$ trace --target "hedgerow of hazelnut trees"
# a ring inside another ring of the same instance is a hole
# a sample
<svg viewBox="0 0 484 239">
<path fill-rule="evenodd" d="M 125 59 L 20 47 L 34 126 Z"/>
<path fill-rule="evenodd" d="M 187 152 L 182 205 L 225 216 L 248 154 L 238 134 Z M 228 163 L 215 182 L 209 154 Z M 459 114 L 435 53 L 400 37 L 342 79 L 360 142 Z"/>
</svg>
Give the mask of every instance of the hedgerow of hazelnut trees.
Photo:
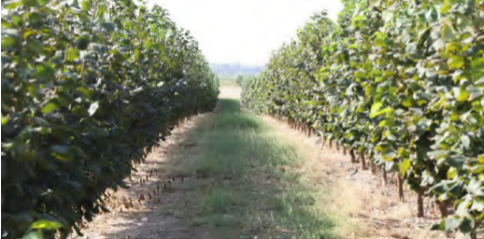
<svg viewBox="0 0 484 239">
<path fill-rule="evenodd" d="M 244 107 L 257 113 L 270 114 L 288 121 L 292 124 L 316 133 L 324 139 L 342 145 L 350 154 L 353 162 L 359 160 L 362 168 L 370 167 L 373 173 L 379 167 L 384 181 L 388 172 L 398 172 L 399 197 L 403 199 L 403 183 L 417 193 L 418 216 L 424 216 L 423 198 L 428 197 L 434 200 L 439 207 L 442 217 L 441 223 L 432 228 L 450 231 L 459 230 L 475 238 L 478 227 L 483 227 L 484 213 L 484 0 L 386 0 L 354 1 L 346 0 L 336 23 L 328 19 L 324 13 L 315 16 L 312 21 L 298 32 L 298 39 L 275 52 L 265 70 L 257 79 L 244 82 L 242 99 Z"/>
<path fill-rule="evenodd" d="M 32 232 L 53 237 L 53 229 L 58 229 L 59 236 L 66 237 L 72 229 L 79 231 L 79 222 L 84 219 L 90 221 L 95 214 L 108 210 L 102 206 L 106 190 L 125 186 L 122 180 L 133 171 L 133 164 L 141 162 L 149 151 L 167 137 L 178 122 L 198 113 L 213 110 L 218 93 L 218 80 L 211 71 L 196 42 L 187 31 L 179 28 L 171 21 L 166 10 L 158 6 L 151 8 L 136 4 L 130 0 L 9 0 L 2 2 L 1 81 L 2 179 L 2 238 L 18 238 Z"/>
</svg>

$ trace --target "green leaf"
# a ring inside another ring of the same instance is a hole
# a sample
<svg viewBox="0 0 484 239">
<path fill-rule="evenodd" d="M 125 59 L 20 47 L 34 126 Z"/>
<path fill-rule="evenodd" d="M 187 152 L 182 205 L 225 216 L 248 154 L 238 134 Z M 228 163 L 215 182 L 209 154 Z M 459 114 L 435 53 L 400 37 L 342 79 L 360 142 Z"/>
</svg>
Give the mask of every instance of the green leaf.
<svg viewBox="0 0 484 239">
<path fill-rule="evenodd" d="M 72 47 L 68 49 L 67 54 L 67 58 L 65 58 L 69 61 L 74 61 L 78 59 L 79 59 L 79 50 L 75 48 L 72 48 Z"/>
<path fill-rule="evenodd" d="M 439 223 L 435 223 L 431 225 L 430 230 L 445 230 L 445 223 L 443 220 Z"/>
<path fill-rule="evenodd" d="M 60 222 L 48 220 L 42 219 L 37 221 L 32 224 L 31 229 L 39 229 L 54 230 L 63 227 L 63 226 Z"/>
<path fill-rule="evenodd" d="M 440 183 L 436 185 L 429 189 L 433 192 L 433 193 L 437 195 L 441 195 L 447 192 L 447 185 L 442 183 Z"/>
<path fill-rule="evenodd" d="M 456 36 L 452 27 L 447 24 L 442 28 L 442 30 L 441 34 L 443 39 L 446 41 L 452 41 L 456 39 Z"/>
<path fill-rule="evenodd" d="M 375 38 L 374 42 L 375 46 L 382 47 L 384 47 L 386 45 L 384 39 L 380 38 Z"/>
<path fill-rule="evenodd" d="M 159 30 L 159 35 L 157 36 L 161 38 L 164 39 L 167 33 L 166 29 L 163 28 Z"/>
<path fill-rule="evenodd" d="M 444 14 L 448 12 L 448 11 L 452 9 L 453 5 L 453 4 L 450 0 L 446 0 L 440 9 L 440 12 Z"/>
<path fill-rule="evenodd" d="M 355 73 L 355 77 L 358 78 L 363 79 L 367 78 L 367 74 L 365 72 L 359 71 Z"/>
<path fill-rule="evenodd" d="M 456 168 L 452 167 L 450 167 L 447 173 L 447 179 L 452 179 L 457 175 L 458 171 Z"/>
<path fill-rule="evenodd" d="M 451 42 L 447 44 L 446 47 L 446 53 L 448 53 L 452 51 L 459 50 L 460 50 L 461 46 L 462 45 L 458 42 Z"/>
<path fill-rule="evenodd" d="M 151 48 L 153 44 L 151 40 L 149 39 L 148 38 L 145 42 L 144 47 L 147 49 L 151 49 Z"/>
<path fill-rule="evenodd" d="M 484 69 L 484 58 L 480 58 L 476 59 L 471 62 L 471 66 L 472 70 L 477 71 Z"/>
<path fill-rule="evenodd" d="M 467 161 L 465 157 L 457 155 L 453 155 L 446 158 L 446 160 L 447 164 L 453 167 L 460 169 L 466 162 Z"/>
<path fill-rule="evenodd" d="M 376 102 L 372 105 L 371 109 L 371 113 L 377 112 L 383 105 L 381 102 Z"/>
<path fill-rule="evenodd" d="M 461 232 L 465 233 L 469 233 L 473 231 L 475 223 L 473 219 L 467 217 L 463 217 L 460 222 L 460 224 L 459 228 Z"/>
<path fill-rule="evenodd" d="M 402 101 L 402 105 L 405 107 L 410 107 L 414 104 L 412 104 L 413 101 L 411 96 L 409 96 Z"/>
<path fill-rule="evenodd" d="M 457 100 L 458 102 L 462 102 L 467 101 L 470 95 L 470 93 L 464 89 L 460 87 L 459 92 L 457 96 Z"/>
<path fill-rule="evenodd" d="M 152 34 L 156 34 L 157 32 L 157 26 L 155 24 L 151 24 L 150 29 L 150 30 Z"/>
<path fill-rule="evenodd" d="M 49 0 L 38 0 L 36 1 L 40 4 L 38 5 L 45 5 L 49 3 L 51 1 Z"/>
<path fill-rule="evenodd" d="M 81 86 L 76 89 L 76 90 L 82 93 L 84 96 L 85 97 L 89 99 L 90 98 L 93 96 L 93 91 L 83 86 Z"/>
<path fill-rule="evenodd" d="M 133 22 L 126 20 L 124 22 L 123 20 L 123 25 L 125 29 L 131 30 L 133 27 Z"/>
<path fill-rule="evenodd" d="M 373 118 L 380 115 L 387 113 L 392 111 L 392 108 L 390 107 L 388 107 L 386 108 L 376 112 L 374 112 L 370 114 L 370 118 Z"/>
<path fill-rule="evenodd" d="M 38 87 L 37 87 L 34 85 L 30 85 L 29 84 L 28 89 L 30 96 L 36 98 L 40 96 Z"/>
<path fill-rule="evenodd" d="M 91 104 L 88 110 L 89 115 L 92 116 L 95 114 L 99 107 L 99 102 L 95 102 Z"/>
<path fill-rule="evenodd" d="M 388 148 L 384 150 L 381 155 L 384 160 L 390 162 L 392 162 L 396 158 L 398 154 L 397 151 L 394 150 L 390 148 Z"/>
<path fill-rule="evenodd" d="M 59 107 L 55 102 L 51 101 L 47 102 L 42 108 L 41 111 L 43 114 L 47 114 L 53 111 L 58 109 Z"/>
<path fill-rule="evenodd" d="M 53 80 L 55 77 L 55 72 L 56 72 L 54 68 L 48 65 L 39 65 L 35 67 L 35 69 L 33 75 L 35 78 L 39 78 L 45 80 Z"/>
<path fill-rule="evenodd" d="M 84 2 L 83 0 L 81 4 L 82 6 L 82 10 L 85 12 L 89 11 L 91 7 L 91 0 L 84 0 Z"/>
<path fill-rule="evenodd" d="M 452 231 L 459 227 L 459 220 L 453 216 L 449 217 L 448 217 L 444 220 L 445 222 L 445 230 L 448 231 Z"/>
<path fill-rule="evenodd" d="M 459 182 L 457 183 L 451 187 L 450 188 L 448 192 L 449 196 L 453 197 L 454 198 L 459 198 L 459 197 L 461 193 L 463 188 L 463 183 L 461 182 Z"/>
<path fill-rule="evenodd" d="M 18 46 L 18 37 L 14 36 L 8 37 L 10 36 L 2 36 L 1 41 L 1 48 L 4 50 L 11 48 L 15 46 Z M 3 35 L 3 32 L 2 33 Z"/>
<path fill-rule="evenodd" d="M 457 56 L 456 57 L 450 58 L 448 61 L 448 66 L 452 69 L 458 69 L 462 67 L 463 67 L 465 62 L 463 57 Z"/>
<path fill-rule="evenodd" d="M 21 0 L 14 0 L 10 1 L 5 1 L 6 5 L 5 4 L 5 9 L 10 10 L 22 5 L 23 3 L 23 1 Z M 3 36 L 2 38 L 2 43 L 3 41 Z M 2 47 L 3 49 L 3 44 Z M 2 3 L 3 5 L 3 2 Z"/>
</svg>

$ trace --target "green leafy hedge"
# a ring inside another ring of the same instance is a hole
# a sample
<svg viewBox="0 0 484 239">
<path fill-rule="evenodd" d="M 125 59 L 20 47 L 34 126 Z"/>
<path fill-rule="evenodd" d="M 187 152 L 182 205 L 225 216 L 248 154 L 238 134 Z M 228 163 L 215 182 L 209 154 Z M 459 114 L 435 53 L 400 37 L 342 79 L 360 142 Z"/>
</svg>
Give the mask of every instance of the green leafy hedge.
<svg viewBox="0 0 484 239">
<path fill-rule="evenodd" d="M 165 138 L 179 121 L 195 114 L 213 109 L 218 95 L 218 80 L 211 71 L 196 42 L 187 31 L 177 28 L 164 9 L 157 6 L 150 9 L 129 0 L 112 1 L 100 0 L 18 0 L 2 2 L 2 73 L 1 77 L 2 105 L 2 238 L 19 238 L 30 230 L 59 228 L 64 237 L 73 229 L 79 231 L 77 224 L 83 218 L 91 220 L 93 215 L 106 210 L 101 205 L 105 189 L 123 187 L 123 179 L 130 174 L 134 163 L 141 161 L 149 151 Z"/>
<path fill-rule="evenodd" d="M 387 171 L 399 171 L 400 179 L 419 194 L 419 216 L 423 216 L 422 196 L 433 197 L 440 206 L 443 219 L 441 223 L 433 228 L 450 231 L 459 230 L 475 237 L 476 230 L 483 224 L 484 215 L 484 0 L 386 0 L 352 1 L 347 0 L 336 24 L 327 19 L 325 13 L 318 15 L 299 32 L 298 39 L 283 47 L 274 54 L 261 77 L 244 83 L 242 100 L 245 107 L 255 112 L 271 114 L 309 127 L 327 140 L 335 140 L 353 153 L 359 153 L 362 159 L 367 158 Z M 454 213 L 448 216 L 447 205 L 454 207 Z"/>
</svg>

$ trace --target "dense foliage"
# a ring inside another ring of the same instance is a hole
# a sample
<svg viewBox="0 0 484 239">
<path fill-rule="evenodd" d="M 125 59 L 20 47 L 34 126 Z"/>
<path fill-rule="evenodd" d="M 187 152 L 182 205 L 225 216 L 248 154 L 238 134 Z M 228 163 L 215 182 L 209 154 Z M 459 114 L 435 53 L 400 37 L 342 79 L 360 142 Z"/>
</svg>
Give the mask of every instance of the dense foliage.
<svg viewBox="0 0 484 239">
<path fill-rule="evenodd" d="M 337 24 L 330 21 L 324 13 L 318 15 L 299 32 L 298 39 L 283 47 L 274 54 L 262 75 L 254 80 L 245 82 L 243 89 L 243 104 L 247 108 L 258 113 L 267 113 L 290 121 L 304 124 L 326 139 L 334 140 L 354 153 L 370 159 L 373 164 L 379 165 L 385 171 L 398 171 L 401 180 L 417 193 L 420 205 L 422 196 L 433 197 L 440 206 L 443 220 L 433 228 L 451 231 L 458 230 L 475 236 L 477 228 L 483 224 L 484 216 L 484 0 L 372 0 L 367 1 L 344 1 L 345 8 L 338 17 Z M 447 205 L 454 208 L 452 215 L 448 215 Z M 423 216 L 423 209 L 419 204 L 419 216 Z"/>
<path fill-rule="evenodd" d="M 83 218 L 89 220 L 97 213 L 107 210 L 101 206 L 105 189 L 125 186 L 122 179 L 130 174 L 134 163 L 140 162 L 147 153 L 169 134 L 177 123 L 189 116 L 214 109 L 218 92 L 218 81 L 200 51 L 196 41 L 185 31 L 176 27 L 165 10 L 157 6 L 149 9 L 130 0 L 109 1 L 105 0 L 17 0 L 2 2 L 2 71 L 1 75 L 2 105 L 2 238 L 19 238 L 30 230 L 60 228 L 59 232 L 65 237 L 72 229 L 78 230 L 77 224 Z"/>
</svg>

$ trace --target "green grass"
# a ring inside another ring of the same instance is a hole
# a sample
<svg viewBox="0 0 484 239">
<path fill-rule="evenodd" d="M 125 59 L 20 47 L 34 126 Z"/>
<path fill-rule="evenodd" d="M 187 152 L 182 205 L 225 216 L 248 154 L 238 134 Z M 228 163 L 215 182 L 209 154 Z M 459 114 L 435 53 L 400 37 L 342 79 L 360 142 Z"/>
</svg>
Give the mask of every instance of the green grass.
<svg viewBox="0 0 484 239">
<path fill-rule="evenodd" d="M 281 142 L 271 133 L 273 129 L 256 116 L 240 112 L 240 104 L 238 100 L 222 99 L 216 113 L 203 125 L 195 131 L 194 137 L 201 137 L 200 151 L 192 161 L 191 170 L 205 172 L 208 177 L 195 188 L 199 211 L 195 217 L 191 218 L 192 225 L 201 226 L 209 226 L 222 231 L 231 232 L 225 236 L 239 234 L 241 238 L 252 238 L 256 235 L 260 238 L 336 238 L 334 231 L 336 224 L 335 219 L 325 214 L 315 203 L 315 197 L 310 186 L 301 180 L 301 176 L 293 168 L 297 167 L 303 160 L 293 147 Z"/>
</svg>

